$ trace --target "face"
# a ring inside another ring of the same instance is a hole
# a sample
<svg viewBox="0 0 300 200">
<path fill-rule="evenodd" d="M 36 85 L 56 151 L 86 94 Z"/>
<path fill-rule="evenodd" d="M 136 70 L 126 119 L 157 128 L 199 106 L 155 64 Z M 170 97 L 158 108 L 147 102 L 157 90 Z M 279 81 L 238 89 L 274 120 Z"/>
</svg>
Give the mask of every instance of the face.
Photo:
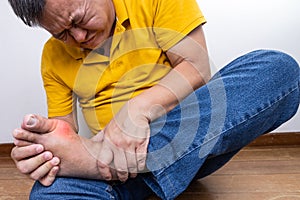
<svg viewBox="0 0 300 200">
<path fill-rule="evenodd" d="M 43 15 L 40 21 L 41 26 L 49 32 L 56 38 L 64 42 L 69 45 L 79 47 L 86 49 L 93 49 L 98 46 L 104 41 L 110 37 L 111 31 L 115 18 L 115 12 L 112 0 L 46 0 L 46 3 Z"/>
</svg>

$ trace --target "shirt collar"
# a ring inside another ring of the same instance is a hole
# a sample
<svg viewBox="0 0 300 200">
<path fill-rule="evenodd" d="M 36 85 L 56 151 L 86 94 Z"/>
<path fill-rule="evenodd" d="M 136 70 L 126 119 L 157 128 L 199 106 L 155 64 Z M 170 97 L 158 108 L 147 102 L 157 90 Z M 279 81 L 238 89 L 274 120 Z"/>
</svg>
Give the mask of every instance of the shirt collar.
<svg viewBox="0 0 300 200">
<path fill-rule="evenodd" d="M 84 50 L 81 48 L 74 47 L 64 44 L 65 48 L 65 49 L 69 55 L 71 55 L 74 59 L 78 60 L 80 59 L 84 59 L 84 58 L 86 54 L 85 50 Z"/>
<path fill-rule="evenodd" d="M 120 24 L 124 23 L 125 21 L 129 19 L 127 10 L 125 5 L 124 0 L 113 0 L 114 5 L 117 19 L 118 20 Z"/>
</svg>

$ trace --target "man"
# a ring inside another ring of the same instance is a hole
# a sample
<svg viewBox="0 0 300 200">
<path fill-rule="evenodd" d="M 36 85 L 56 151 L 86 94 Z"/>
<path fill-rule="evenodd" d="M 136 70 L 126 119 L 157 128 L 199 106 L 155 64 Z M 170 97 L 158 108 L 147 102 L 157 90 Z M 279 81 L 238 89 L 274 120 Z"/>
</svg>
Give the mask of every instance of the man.
<svg viewBox="0 0 300 200">
<path fill-rule="evenodd" d="M 21 171 L 37 181 L 33 187 L 30 198 L 51 199 L 55 198 L 70 199 L 143 199 L 154 193 L 164 199 L 173 199 L 186 189 L 192 180 L 209 175 L 225 164 L 239 150 L 260 135 L 275 129 L 295 114 L 299 104 L 299 66 L 290 56 L 276 51 L 255 51 L 236 59 L 211 78 L 206 46 L 202 26 L 206 22 L 195 0 L 156 0 L 134 1 L 112 0 L 48 0 L 42 1 L 8 0 L 16 13 L 28 26 L 39 25 L 54 35 L 45 45 L 42 60 L 42 75 L 48 103 L 48 119 L 35 115 L 26 115 L 21 126 L 13 132 L 16 146 L 12 151 L 12 157 Z M 89 128 L 96 135 L 89 140 L 79 136 L 76 115 L 76 106 L 77 98 Z"/>
</svg>

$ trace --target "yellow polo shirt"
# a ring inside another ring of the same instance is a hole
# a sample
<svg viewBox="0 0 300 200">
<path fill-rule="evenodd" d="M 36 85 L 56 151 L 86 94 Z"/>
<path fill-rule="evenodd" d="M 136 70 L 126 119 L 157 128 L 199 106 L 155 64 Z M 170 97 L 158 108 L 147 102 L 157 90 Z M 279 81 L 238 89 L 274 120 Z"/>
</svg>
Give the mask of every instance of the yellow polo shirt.
<svg viewBox="0 0 300 200">
<path fill-rule="evenodd" d="M 196 0 L 113 0 L 115 7 L 117 20 L 113 37 L 107 40 L 111 42 L 111 46 L 109 54 L 104 54 L 103 50 L 99 49 L 89 52 L 73 47 L 67 46 L 62 42 L 51 37 L 44 47 L 42 58 L 41 70 L 47 97 L 48 111 L 48 117 L 63 116 L 69 114 L 74 108 L 77 98 L 86 121 L 92 132 L 96 133 L 105 127 L 105 126 L 125 103 L 130 99 L 155 84 L 171 70 L 171 65 L 165 53 L 165 52 L 198 26 L 206 22 L 197 4 Z"/>
</svg>

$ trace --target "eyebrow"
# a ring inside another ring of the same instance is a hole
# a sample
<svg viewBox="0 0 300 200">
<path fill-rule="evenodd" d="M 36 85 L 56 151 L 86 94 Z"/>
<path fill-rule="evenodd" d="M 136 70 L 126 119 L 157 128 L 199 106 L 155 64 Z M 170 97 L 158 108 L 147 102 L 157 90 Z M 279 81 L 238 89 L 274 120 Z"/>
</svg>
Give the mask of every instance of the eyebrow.
<svg viewBox="0 0 300 200">
<path fill-rule="evenodd" d="M 74 18 L 70 16 L 67 22 L 68 24 L 69 25 L 60 26 L 64 29 L 60 32 L 58 33 L 53 33 L 52 36 L 58 39 L 61 39 L 62 35 L 65 34 L 65 31 L 72 27 L 74 22 Z"/>
<path fill-rule="evenodd" d="M 65 31 L 64 29 L 62 32 L 56 34 L 52 34 L 54 38 L 61 39 L 62 35 L 66 32 Z"/>
</svg>

